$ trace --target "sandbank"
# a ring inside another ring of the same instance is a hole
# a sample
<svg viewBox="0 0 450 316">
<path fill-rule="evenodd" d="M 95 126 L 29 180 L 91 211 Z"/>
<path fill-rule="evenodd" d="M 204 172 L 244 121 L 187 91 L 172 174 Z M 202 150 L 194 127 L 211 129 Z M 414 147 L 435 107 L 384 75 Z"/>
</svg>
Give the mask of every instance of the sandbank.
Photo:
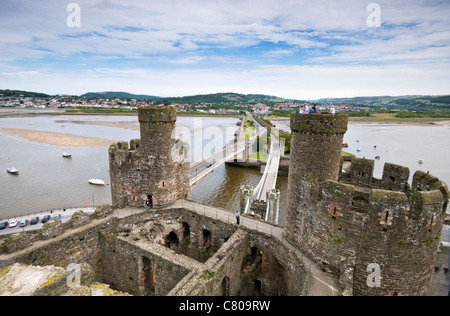
<svg viewBox="0 0 450 316">
<path fill-rule="evenodd" d="M 31 142 L 61 147 L 65 147 L 70 146 L 71 148 L 82 147 L 107 147 L 118 141 L 114 140 L 96 138 L 90 137 L 80 136 L 69 134 L 45 131 L 31 130 L 27 129 L 7 128 L 0 128 L 0 132 L 2 132 L 12 136 L 21 138 Z"/>
<path fill-rule="evenodd" d="M 61 124 L 69 123 L 74 124 L 91 125 L 108 127 L 119 128 L 136 131 L 140 131 L 140 127 L 139 122 L 133 122 L 129 121 L 119 122 L 97 121 L 87 121 L 65 120 L 56 120 L 53 122 L 58 123 L 63 123 Z"/>
</svg>

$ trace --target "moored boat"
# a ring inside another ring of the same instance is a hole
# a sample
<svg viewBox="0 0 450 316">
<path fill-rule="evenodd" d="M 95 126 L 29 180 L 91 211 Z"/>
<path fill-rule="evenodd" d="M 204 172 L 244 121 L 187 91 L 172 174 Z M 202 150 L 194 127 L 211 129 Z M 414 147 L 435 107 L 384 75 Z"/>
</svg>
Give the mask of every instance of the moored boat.
<svg viewBox="0 0 450 316">
<path fill-rule="evenodd" d="M 19 175 L 19 171 L 17 169 L 12 166 L 11 167 L 7 169 L 7 171 L 9 174 L 18 175 Z"/>
<path fill-rule="evenodd" d="M 99 179 L 90 179 L 89 182 L 90 184 L 95 185 L 105 185 L 105 182 L 103 180 Z"/>
<path fill-rule="evenodd" d="M 71 159 L 72 158 L 72 154 L 70 153 L 70 149 L 68 145 L 67 147 L 67 151 L 62 154 L 63 158 Z"/>
</svg>

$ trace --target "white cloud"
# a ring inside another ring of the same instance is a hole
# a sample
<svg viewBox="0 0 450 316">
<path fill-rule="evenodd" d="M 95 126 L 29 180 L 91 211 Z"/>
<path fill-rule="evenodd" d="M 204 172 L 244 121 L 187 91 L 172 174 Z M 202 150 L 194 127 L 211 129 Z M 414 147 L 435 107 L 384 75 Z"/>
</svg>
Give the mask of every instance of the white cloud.
<svg viewBox="0 0 450 316">
<path fill-rule="evenodd" d="M 357 0 L 332 1 L 270 0 L 169 0 L 161 1 L 77 0 L 81 7 L 81 28 L 69 28 L 66 24 L 66 3 L 54 0 L 44 2 L 4 0 L 0 14 L 0 71 L 3 75 L 0 84 L 6 88 L 12 85 L 34 90 L 55 93 L 81 93 L 98 90 L 132 90 L 137 93 L 159 94 L 165 96 L 224 91 L 274 94 L 285 97 L 302 97 L 374 94 L 415 94 L 436 92 L 447 93 L 450 51 L 450 4 L 442 1 L 413 0 L 377 1 L 381 6 L 382 27 L 371 29 L 366 24 L 368 3 Z M 43 80 L 34 83 L 23 78 L 36 75 Z"/>
</svg>

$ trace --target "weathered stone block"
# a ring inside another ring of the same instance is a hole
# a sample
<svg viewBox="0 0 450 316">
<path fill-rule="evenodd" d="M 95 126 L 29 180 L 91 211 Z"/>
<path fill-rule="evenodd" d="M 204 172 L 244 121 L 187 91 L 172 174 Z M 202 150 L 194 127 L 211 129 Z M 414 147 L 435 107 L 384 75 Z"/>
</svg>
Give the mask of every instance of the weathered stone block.
<svg viewBox="0 0 450 316">
<path fill-rule="evenodd" d="M 23 231 L 22 233 L 17 233 L 10 236 L 5 239 L 2 245 L 3 251 L 9 254 L 20 250 L 23 249 L 32 245 L 32 237 Z"/>
<path fill-rule="evenodd" d="M 72 228 L 76 228 L 84 225 L 90 222 L 90 216 L 82 211 L 77 211 L 79 212 L 74 213 L 71 218 L 68 222 L 68 225 Z"/>
<path fill-rule="evenodd" d="M 57 220 L 55 221 L 49 221 L 44 224 L 40 231 L 40 235 L 41 239 L 45 240 L 49 239 L 54 238 L 63 233 L 64 231 L 63 226 L 61 220 Z"/>
</svg>

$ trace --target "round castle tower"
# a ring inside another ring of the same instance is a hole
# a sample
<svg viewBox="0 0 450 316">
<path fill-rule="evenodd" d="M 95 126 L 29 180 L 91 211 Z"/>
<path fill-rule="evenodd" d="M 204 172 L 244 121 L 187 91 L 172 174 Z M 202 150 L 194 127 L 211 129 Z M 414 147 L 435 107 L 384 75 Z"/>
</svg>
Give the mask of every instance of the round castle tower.
<svg viewBox="0 0 450 316">
<path fill-rule="evenodd" d="M 291 163 L 289 171 L 293 178 L 303 177 L 304 179 L 310 173 L 320 181 L 323 181 L 327 179 L 338 180 L 340 169 L 343 137 L 347 130 L 348 116 L 343 114 L 331 115 L 326 114 L 318 115 L 313 115 L 293 114 L 291 117 L 291 128 L 292 132 L 291 147 L 291 161 L 296 163 Z"/>
<path fill-rule="evenodd" d="M 128 206 L 143 207 L 148 198 L 153 207 L 159 207 L 168 205 L 179 199 L 187 198 L 190 194 L 189 179 L 189 172 L 190 166 L 189 159 L 190 151 L 187 144 L 173 138 L 172 133 L 175 128 L 176 118 L 176 109 L 172 107 L 144 107 L 138 109 L 138 118 L 140 125 L 141 140 L 134 140 L 129 144 L 125 142 L 111 145 L 109 150 L 110 160 L 111 187 L 113 204 L 122 207 Z"/>
<path fill-rule="evenodd" d="M 334 115 L 328 114 L 315 115 L 311 114 L 307 115 L 295 113 L 291 115 L 291 128 L 292 132 L 290 160 L 288 182 L 288 196 L 285 232 L 286 237 L 296 244 L 300 232 L 305 224 L 302 211 L 306 208 L 309 208 L 312 202 L 311 197 L 311 185 L 329 179 L 337 181 L 339 177 L 341 162 L 343 137 L 347 130 L 348 116 L 341 114 Z"/>
<path fill-rule="evenodd" d="M 445 213 L 450 194 L 446 185 L 438 179 L 428 174 L 418 171 L 413 176 L 412 186 L 408 185 L 409 169 L 391 164 L 385 164 L 382 180 L 373 177 L 374 162 L 366 159 L 354 159 L 349 173 L 341 173 L 341 156 L 343 136 L 347 129 L 348 119 L 346 115 L 308 115 L 292 114 L 291 119 L 292 134 L 285 236 L 293 244 L 320 269 L 330 274 L 336 281 L 339 293 L 343 295 L 427 295 L 429 289 Z"/>
<path fill-rule="evenodd" d="M 327 179 L 338 180 L 341 163 L 341 157 L 343 138 L 347 130 L 348 116 L 340 114 L 335 115 L 327 114 L 315 115 L 311 114 L 307 115 L 295 113 L 291 115 L 291 120 L 290 124 L 292 133 L 291 142 L 291 148 L 288 181 L 288 192 L 286 221 L 285 231 L 286 237 L 292 240 L 296 239 L 298 228 L 300 224 L 300 209 L 302 205 L 306 205 L 312 203 L 308 197 L 309 189 L 308 180 L 323 182 Z"/>
</svg>

